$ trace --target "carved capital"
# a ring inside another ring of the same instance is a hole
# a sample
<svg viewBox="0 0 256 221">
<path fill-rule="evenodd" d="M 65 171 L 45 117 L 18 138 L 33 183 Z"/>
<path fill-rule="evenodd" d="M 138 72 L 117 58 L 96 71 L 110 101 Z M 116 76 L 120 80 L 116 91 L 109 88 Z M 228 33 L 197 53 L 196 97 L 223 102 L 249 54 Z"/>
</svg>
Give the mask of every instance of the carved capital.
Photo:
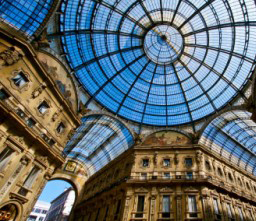
<svg viewBox="0 0 256 221">
<path fill-rule="evenodd" d="M 36 161 L 37 161 L 42 164 L 46 167 L 50 166 L 49 165 L 48 161 L 48 157 L 46 156 L 36 156 Z"/>
</svg>

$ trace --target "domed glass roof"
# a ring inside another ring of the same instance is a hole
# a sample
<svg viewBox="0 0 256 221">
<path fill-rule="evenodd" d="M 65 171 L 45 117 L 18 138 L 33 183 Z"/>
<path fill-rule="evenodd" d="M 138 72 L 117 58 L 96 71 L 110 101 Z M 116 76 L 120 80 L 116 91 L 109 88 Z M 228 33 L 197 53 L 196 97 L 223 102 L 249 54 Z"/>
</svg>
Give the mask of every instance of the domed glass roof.
<svg viewBox="0 0 256 221">
<path fill-rule="evenodd" d="M 244 97 L 243 90 L 244 86 L 248 81 L 254 68 L 256 49 L 256 15 L 255 4 L 253 0 L 196 0 L 128 0 L 64 0 L 61 5 L 60 28 L 63 47 L 70 65 L 75 71 L 77 77 L 91 97 L 87 104 L 94 99 L 109 110 L 118 115 L 130 120 L 143 124 L 163 126 L 170 126 L 191 123 L 212 114 L 224 106 L 238 95 Z"/>
</svg>

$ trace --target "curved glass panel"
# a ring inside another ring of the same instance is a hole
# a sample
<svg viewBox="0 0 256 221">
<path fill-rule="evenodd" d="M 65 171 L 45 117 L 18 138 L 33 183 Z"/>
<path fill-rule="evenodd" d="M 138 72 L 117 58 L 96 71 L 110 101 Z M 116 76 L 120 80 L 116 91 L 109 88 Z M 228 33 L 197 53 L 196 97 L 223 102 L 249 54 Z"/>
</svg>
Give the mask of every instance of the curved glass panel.
<svg viewBox="0 0 256 221">
<path fill-rule="evenodd" d="M 134 143 L 133 137 L 129 130 L 120 122 L 108 116 L 102 115 L 93 115 L 86 117 L 82 118 L 82 125 L 77 129 L 76 133 L 70 140 L 67 144 L 64 150 L 64 154 L 68 157 L 82 161 L 87 167 L 90 174 L 91 175 L 98 171 L 103 167 L 109 162 L 114 159 L 126 150 L 131 147 Z"/>
<path fill-rule="evenodd" d="M 69 62 L 81 83 L 91 96 L 109 110 L 125 118 L 142 124 L 163 126 L 184 124 L 193 122 L 215 112 L 232 100 L 238 94 L 244 96 L 241 91 L 251 75 L 255 60 L 256 50 L 256 42 L 254 38 L 256 31 L 256 15 L 255 4 L 253 0 L 196 0 L 104 0 L 100 1 L 86 0 L 78 0 L 74 1 L 66 0 L 62 2 L 61 9 L 63 13 L 60 17 L 60 28 L 62 35 L 62 43 Z"/>
<path fill-rule="evenodd" d="M 204 131 L 200 139 L 199 143 L 204 145 L 230 161 L 240 167 L 255 175 L 256 175 L 256 123 L 251 120 L 251 113 L 243 111 L 232 111 L 223 114 L 212 121 L 207 127 Z"/>
<path fill-rule="evenodd" d="M 38 1 L 32 0 L 0 0 L 0 20 L 2 20 L 9 24 L 15 28 L 23 32 L 27 35 L 33 35 L 40 26 L 42 22 L 43 22 L 49 11 L 54 1 L 55 0 L 42 0 Z"/>
</svg>

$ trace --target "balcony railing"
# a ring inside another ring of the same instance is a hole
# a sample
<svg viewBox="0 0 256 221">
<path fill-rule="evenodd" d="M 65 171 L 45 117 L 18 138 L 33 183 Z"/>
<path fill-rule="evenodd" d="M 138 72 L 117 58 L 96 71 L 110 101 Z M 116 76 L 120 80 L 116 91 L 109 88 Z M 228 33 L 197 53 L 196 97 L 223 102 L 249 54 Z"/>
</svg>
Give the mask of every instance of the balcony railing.
<svg viewBox="0 0 256 221">
<path fill-rule="evenodd" d="M 210 179 L 210 178 L 204 175 L 195 175 L 191 176 L 183 175 L 177 175 L 170 177 L 163 176 L 159 175 L 161 176 L 130 176 L 126 178 L 127 180 L 134 181 L 167 181 L 178 181 L 182 180 L 189 181 L 203 180 L 208 181 L 206 180 Z"/>
</svg>

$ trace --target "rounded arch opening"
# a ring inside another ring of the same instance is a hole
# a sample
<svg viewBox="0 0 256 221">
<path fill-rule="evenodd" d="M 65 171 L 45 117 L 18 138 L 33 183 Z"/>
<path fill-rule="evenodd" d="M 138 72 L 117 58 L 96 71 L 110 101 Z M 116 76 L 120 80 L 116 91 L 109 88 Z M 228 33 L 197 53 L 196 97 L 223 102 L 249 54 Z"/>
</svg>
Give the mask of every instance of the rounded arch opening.
<svg viewBox="0 0 256 221">
<path fill-rule="evenodd" d="M 52 221 L 55 220 L 69 220 L 71 212 L 78 197 L 77 189 L 73 182 L 67 179 L 63 178 L 55 178 L 48 181 L 45 186 L 38 199 L 27 221 L 33 221 L 38 219 L 38 217 L 44 217 L 43 221 L 44 220 Z"/>
</svg>

